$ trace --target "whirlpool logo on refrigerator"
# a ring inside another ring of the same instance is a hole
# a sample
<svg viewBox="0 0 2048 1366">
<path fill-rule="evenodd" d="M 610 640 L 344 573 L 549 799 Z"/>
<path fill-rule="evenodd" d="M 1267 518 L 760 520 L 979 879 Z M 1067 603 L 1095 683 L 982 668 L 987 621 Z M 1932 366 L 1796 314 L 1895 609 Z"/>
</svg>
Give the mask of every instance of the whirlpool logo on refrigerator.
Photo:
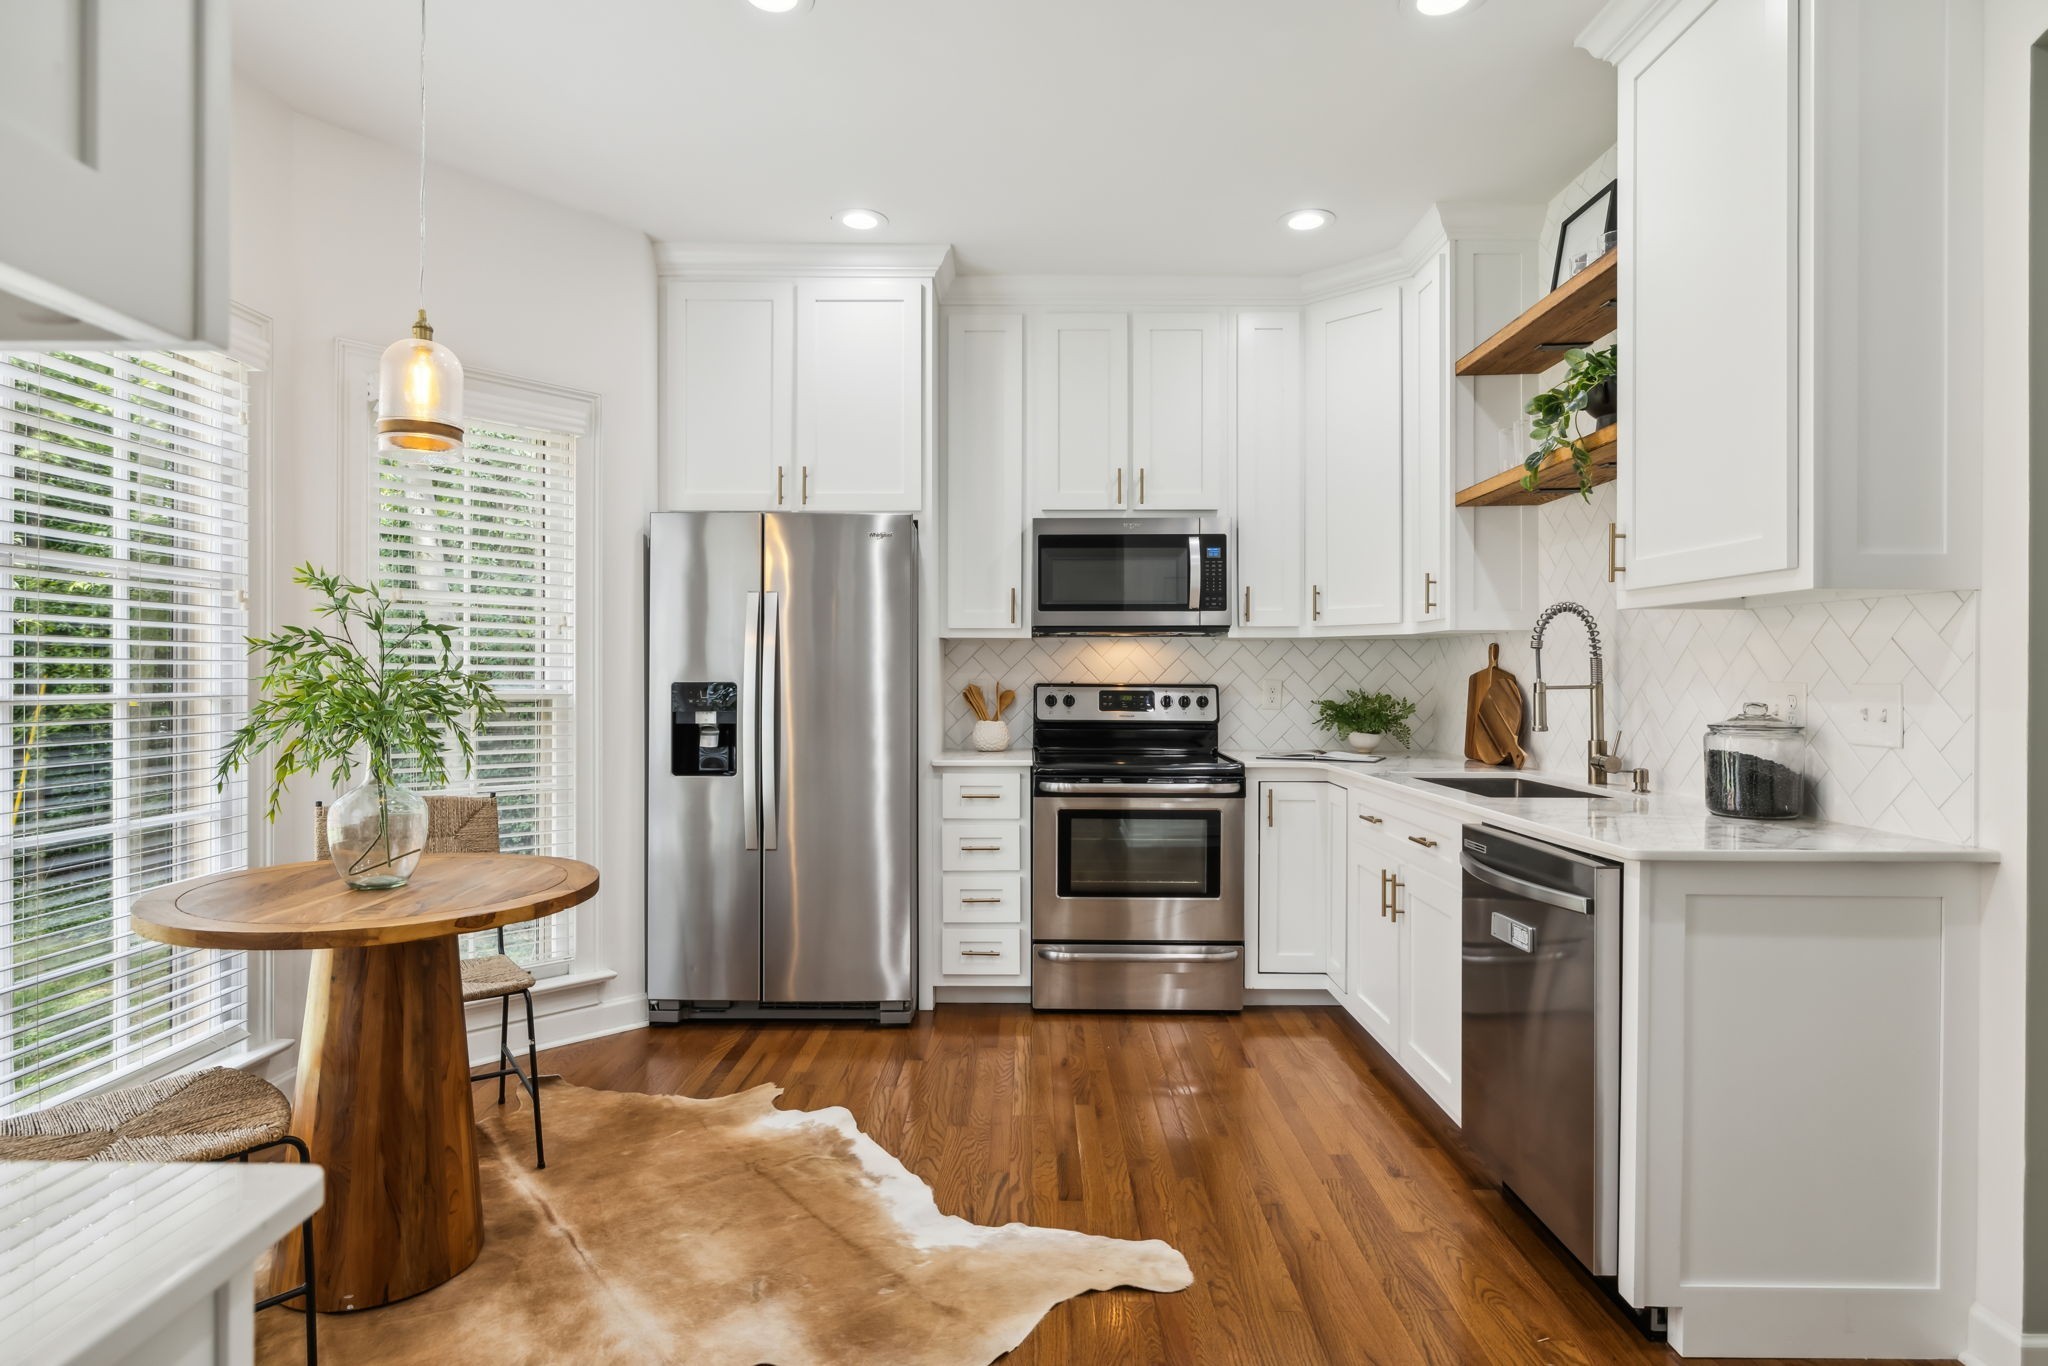
<svg viewBox="0 0 2048 1366">
<path fill-rule="evenodd" d="M 893 537 L 893 532 L 885 531 L 871 531 L 868 534 L 871 539 L 887 539 Z"/>
</svg>

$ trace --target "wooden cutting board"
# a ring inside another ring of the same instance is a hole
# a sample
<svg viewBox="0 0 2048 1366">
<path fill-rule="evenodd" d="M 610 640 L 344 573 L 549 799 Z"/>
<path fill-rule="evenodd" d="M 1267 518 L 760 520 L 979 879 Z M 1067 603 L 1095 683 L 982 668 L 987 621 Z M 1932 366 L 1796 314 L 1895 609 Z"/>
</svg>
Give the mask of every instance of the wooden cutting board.
<svg viewBox="0 0 2048 1366">
<path fill-rule="evenodd" d="M 1489 644 L 1487 666 L 1470 677 L 1464 751 L 1468 758 L 1487 765 L 1523 767 L 1527 758 L 1518 740 L 1524 714 L 1523 696 L 1517 678 L 1498 666 L 1499 645 Z"/>
</svg>

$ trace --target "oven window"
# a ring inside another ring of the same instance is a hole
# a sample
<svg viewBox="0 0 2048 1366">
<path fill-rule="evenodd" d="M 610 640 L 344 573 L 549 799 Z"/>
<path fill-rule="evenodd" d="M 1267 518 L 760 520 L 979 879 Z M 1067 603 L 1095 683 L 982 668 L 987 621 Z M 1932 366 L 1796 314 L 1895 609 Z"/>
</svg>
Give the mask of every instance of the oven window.
<svg viewBox="0 0 2048 1366">
<path fill-rule="evenodd" d="M 1062 898 L 1214 899 L 1220 894 L 1222 813 L 1213 810 L 1180 812 L 1142 811 L 1059 811 L 1058 890 Z"/>
<path fill-rule="evenodd" d="M 1185 536 L 1161 535 L 1043 536 L 1038 543 L 1038 597 L 1041 610 L 1058 611 L 1111 609 L 1136 611 L 1187 610 L 1189 595 L 1189 539 Z"/>
</svg>

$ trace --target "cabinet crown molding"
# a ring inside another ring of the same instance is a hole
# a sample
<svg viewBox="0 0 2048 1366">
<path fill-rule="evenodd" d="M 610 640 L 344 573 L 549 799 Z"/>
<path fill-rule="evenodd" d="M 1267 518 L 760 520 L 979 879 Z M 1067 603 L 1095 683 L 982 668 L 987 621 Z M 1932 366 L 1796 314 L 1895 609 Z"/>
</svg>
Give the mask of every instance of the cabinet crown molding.
<svg viewBox="0 0 2048 1366">
<path fill-rule="evenodd" d="M 797 244 L 657 242 L 653 245 L 658 276 L 704 280 L 745 279 L 794 275 L 818 277 L 897 277 L 948 282 L 953 272 L 952 250 L 949 244 Z"/>
<path fill-rule="evenodd" d="M 1675 8 L 1680 0 L 1612 0 L 1581 30 L 1575 44 L 1597 59 L 1618 64 L 1665 15 Z"/>
</svg>

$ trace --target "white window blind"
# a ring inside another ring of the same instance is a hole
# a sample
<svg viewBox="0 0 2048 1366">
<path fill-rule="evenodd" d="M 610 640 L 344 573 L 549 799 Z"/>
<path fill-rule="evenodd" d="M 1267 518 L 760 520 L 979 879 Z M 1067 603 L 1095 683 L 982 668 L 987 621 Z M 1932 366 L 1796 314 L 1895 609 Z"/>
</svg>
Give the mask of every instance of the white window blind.
<svg viewBox="0 0 2048 1366">
<path fill-rule="evenodd" d="M 126 1073 L 179 1061 L 246 1036 L 245 955 L 166 946 L 133 934 L 127 913 L 134 897 L 152 886 L 245 865 L 246 811 L 243 783 L 215 790 L 216 751 L 246 711 L 247 374 L 224 356 L 189 353 L 0 355 L 0 487 L 5 523 L 0 543 L 0 636 L 7 640 L 8 808 L 0 838 L 7 873 L 0 895 L 0 1114 L 27 1110 Z"/>
<path fill-rule="evenodd" d="M 489 420 L 472 409 L 463 453 L 455 461 L 426 464 L 379 456 L 373 550 L 379 585 L 452 630 L 458 655 L 468 667 L 487 674 L 506 706 L 476 737 L 476 764 L 466 779 L 451 762 L 448 791 L 497 795 L 504 851 L 573 856 L 576 849 L 575 435 Z M 506 929 L 508 951 L 529 968 L 565 970 L 575 953 L 575 915 L 566 913 Z M 495 931 L 464 937 L 464 954 L 496 952 Z"/>
</svg>

